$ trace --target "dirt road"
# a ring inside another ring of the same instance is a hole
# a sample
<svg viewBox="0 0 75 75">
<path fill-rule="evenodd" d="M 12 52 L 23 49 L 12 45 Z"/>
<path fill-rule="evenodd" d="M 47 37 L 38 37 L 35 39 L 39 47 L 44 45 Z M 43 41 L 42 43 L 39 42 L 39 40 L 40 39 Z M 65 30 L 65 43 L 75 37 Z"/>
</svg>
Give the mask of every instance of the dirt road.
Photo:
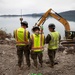
<svg viewBox="0 0 75 75">
<path fill-rule="evenodd" d="M 12 45 L 6 45 L 8 44 L 5 45 L 0 45 L 0 75 L 75 75 L 75 54 L 66 54 L 63 52 L 57 52 L 56 57 L 57 62 L 58 60 L 58 64 L 53 67 L 55 68 L 51 68 L 48 66 L 49 65 L 45 63 L 48 58 L 47 54 L 47 50 L 44 50 L 43 59 L 44 61 L 42 69 L 39 65 L 38 63 L 38 70 L 35 70 L 33 66 L 33 62 L 31 58 L 31 68 L 28 70 L 27 70 L 25 61 L 24 59 L 23 68 L 24 69 L 20 70 L 18 69 L 17 64 L 17 59 L 16 50 L 16 46 L 11 44 Z"/>
</svg>

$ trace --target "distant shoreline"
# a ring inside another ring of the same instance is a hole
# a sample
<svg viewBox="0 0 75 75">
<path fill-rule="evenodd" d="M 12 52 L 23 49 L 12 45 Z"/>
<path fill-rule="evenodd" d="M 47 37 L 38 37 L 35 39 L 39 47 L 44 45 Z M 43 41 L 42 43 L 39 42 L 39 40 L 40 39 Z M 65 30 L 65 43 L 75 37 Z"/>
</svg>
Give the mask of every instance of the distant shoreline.
<svg viewBox="0 0 75 75">
<path fill-rule="evenodd" d="M 67 11 L 59 13 L 58 14 L 60 15 L 64 18 L 69 21 L 74 21 L 75 23 L 75 10 L 69 10 L 71 11 Z M 14 14 L 14 15 L 9 14 L 7 15 L 0 15 L 0 17 L 30 17 L 37 18 L 35 17 L 40 17 L 45 13 L 35 13 L 31 14 L 27 14 L 19 15 Z M 50 15 L 50 17 L 51 17 L 51 16 Z"/>
<path fill-rule="evenodd" d="M 0 15 L 0 17 L 20 17 L 24 16 L 31 17 L 38 17 L 43 15 L 43 13 L 41 14 L 32 14 L 20 15 Z"/>
<path fill-rule="evenodd" d="M 24 14 L 20 15 L 14 14 L 8 14 L 0 15 L 0 17 L 20 17 L 24 16 L 31 17 L 39 17 L 43 15 L 45 13 L 33 13 L 31 14 Z M 71 16 L 75 16 L 75 10 L 71 10 L 69 11 L 68 11 L 57 13 L 62 16 L 68 16 L 66 15 Z"/>
</svg>

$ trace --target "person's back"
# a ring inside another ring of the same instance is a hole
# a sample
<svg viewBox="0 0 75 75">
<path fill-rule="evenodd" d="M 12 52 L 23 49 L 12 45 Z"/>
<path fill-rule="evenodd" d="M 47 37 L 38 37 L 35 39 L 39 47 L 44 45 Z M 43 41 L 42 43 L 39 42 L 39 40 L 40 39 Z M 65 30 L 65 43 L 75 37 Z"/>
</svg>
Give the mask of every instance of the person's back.
<svg viewBox="0 0 75 75">
<path fill-rule="evenodd" d="M 43 48 L 44 44 L 44 34 L 40 34 L 36 35 L 37 34 L 33 34 L 32 33 L 31 38 L 33 42 L 32 50 L 33 49 L 34 50 L 35 48 L 35 51 L 41 51 L 39 50 L 41 46 L 41 50 Z M 37 48 L 38 48 L 38 49 L 37 50 Z"/>
<path fill-rule="evenodd" d="M 59 34 L 56 30 L 55 32 L 51 32 L 49 35 L 51 36 L 51 39 L 48 44 L 48 48 L 51 49 L 57 49 L 58 48 L 59 40 Z"/>
<path fill-rule="evenodd" d="M 46 44 L 48 44 L 48 54 L 50 61 L 50 67 L 54 67 L 54 61 L 56 53 L 56 51 L 58 48 L 61 37 L 59 33 L 60 32 L 55 31 L 55 25 L 53 24 L 49 24 L 48 28 L 50 32 L 51 33 L 47 35 L 46 40 Z"/>
<path fill-rule="evenodd" d="M 40 31 L 39 27 L 34 27 L 33 30 L 34 33 L 31 35 L 31 42 L 32 40 L 31 45 L 32 45 L 31 48 L 31 58 L 32 58 L 34 62 L 34 65 L 37 69 L 37 56 L 39 60 L 39 62 L 42 68 L 43 58 L 42 60 L 43 55 L 43 51 L 44 47 L 45 38 L 44 34 L 40 34 L 39 31 Z"/>
<path fill-rule="evenodd" d="M 30 66 L 30 61 L 29 54 L 30 56 L 29 44 L 28 46 L 29 43 L 30 35 L 29 31 L 26 30 L 27 27 L 28 29 L 28 23 L 25 21 L 24 20 L 21 24 L 21 27 L 15 30 L 14 35 L 14 36 L 16 40 L 17 53 L 18 57 L 18 66 L 21 67 L 23 60 L 23 53 L 24 53 L 26 58 L 26 62 L 29 68 Z"/>
<path fill-rule="evenodd" d="M 28 31 L 22 27 L 21 27 L 16 30 L 15 31 L 15 37 L 17 45 L 23 45 L 27 44 L 29 38 L 28 37 Z"/>
</svg>

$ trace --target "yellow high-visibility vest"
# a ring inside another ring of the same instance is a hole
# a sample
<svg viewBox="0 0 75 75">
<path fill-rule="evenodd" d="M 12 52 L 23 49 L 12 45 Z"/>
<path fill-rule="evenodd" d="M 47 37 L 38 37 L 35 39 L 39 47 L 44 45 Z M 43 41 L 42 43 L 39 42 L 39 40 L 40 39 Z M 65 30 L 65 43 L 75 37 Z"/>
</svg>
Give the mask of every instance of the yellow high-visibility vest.
<svg viewBox="0 0 75 75">
<path fill-rule="evenodd" d="M 25 29 L 21 27 L 22 28 L 17 28 L 19 29 L 15 30 L 15 33 L 16 45 L 26 45 L 28 42 L 28 31 Z"/>
<path fill-rule="evenodd" d="M 50 33 L 51 39 L 49 43 L 48 46 L 49 49 L 57 49 L 59 44 L 59 33 L 57 32 L 52 32 Z"/>
<path fill-rule="evenodd" d="M 31 37 L 33 43 L 32 48 L 33 51 L 36 52 L 43 51 L 44 47 L 44 41 L 45 37 L 44 39 L 44 34 L 40 34 L 36 35 L 37 34 L 32 34 Z"/>
</svg>

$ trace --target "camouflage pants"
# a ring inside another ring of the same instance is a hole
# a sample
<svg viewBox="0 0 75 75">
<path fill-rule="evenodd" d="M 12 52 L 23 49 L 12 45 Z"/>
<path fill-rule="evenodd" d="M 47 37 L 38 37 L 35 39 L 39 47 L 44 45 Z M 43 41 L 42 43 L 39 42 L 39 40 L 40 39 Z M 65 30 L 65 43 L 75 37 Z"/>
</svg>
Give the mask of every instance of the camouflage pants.
<svg viewBox="0 0 75 75">
<path fill-rule="evenodd" d="M 30 53 L 29 46 L 16 46 L 17 48 L 18 61 L 18 66 L 21 67 L 23 60 L 23 53 L 25 56 L 27 65 L 28 65 L 29 68 L 30 66 Z"/>
<path fill-rule="evenodd" d="M 54 61 L 56 53 L 56 51 L 57 49 L 54 50 L 48 49 L 48 54 L 51 66 L 54 66 Z"/>
<path fill-rule="evenodd" d="M 41 52 L 37 52 L 31 51 L 31 58 L 33 59 L 34 65 L 36 68 L 37 66 L 37 56 L 39 60 L 39 62 L 42 68 L 43 59 L 42 56 L 43 58 L 43 53 Z"/>
</svg>

